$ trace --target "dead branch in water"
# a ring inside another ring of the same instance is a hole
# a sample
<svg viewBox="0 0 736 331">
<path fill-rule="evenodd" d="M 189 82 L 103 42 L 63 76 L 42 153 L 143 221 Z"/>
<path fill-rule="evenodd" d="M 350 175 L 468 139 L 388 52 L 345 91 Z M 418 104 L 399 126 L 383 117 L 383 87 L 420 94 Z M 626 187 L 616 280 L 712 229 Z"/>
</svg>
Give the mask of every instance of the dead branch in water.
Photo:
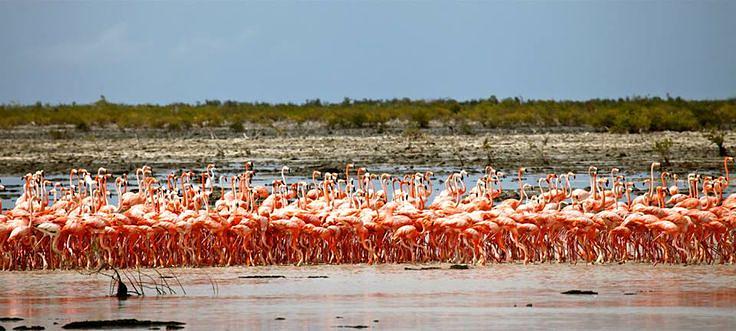
<svg viewBox="0 0 736 331">
<path fill-rule="evenodd" d="M 216 297 L 219 293 L 219 286 L 215 280 L 208 274 L 207 275 L 208 279 L 210 282 L 213 292 L 213 293 Z"/>
<path fill-rule="evenodd" d="M 134 270 L 136 271 L 112 268 L 106 269 L 105 265 L 96 270 L 87 273 L 79 272 L 85 275 L 101 275 L 110 278 L 109 295 L 114 296 L 120 299 L 124 299 L 132 295 L 139 296 L 145 296 L 145 289 L 154 290 L 158 296 L 165 295 L 178 295 L 177 290 L 168 283 L 167 278 L 175 279 L 182 294 L 186 295 L 186 291 L 176 275 L 169 268 L 168 275 L 162 274 L 159 270 L 154 268 L 151 273 L 142 271 L 139 267 Z M 217 292 L 215 288 L 213 284 L 213 291 Z M 111 273 L 105 272 L 111 269 Z"/>
</svg>

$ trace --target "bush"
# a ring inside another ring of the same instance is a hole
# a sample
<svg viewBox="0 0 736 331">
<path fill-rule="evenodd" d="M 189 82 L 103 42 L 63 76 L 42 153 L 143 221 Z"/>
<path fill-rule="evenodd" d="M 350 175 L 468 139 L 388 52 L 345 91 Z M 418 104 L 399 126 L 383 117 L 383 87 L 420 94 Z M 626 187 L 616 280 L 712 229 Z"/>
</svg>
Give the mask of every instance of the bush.
<svg viewBox="0 0 736 331">
<path fill-rule="evenodd" d="M 424 133 L 417 127 L 415 126 L 407 126 L 402 133 L 402 137 L 408 138 L 412 140 L 420 139 L 425 137 Z"/>
<path fill-rule="evenodd" d="M 234 132 L 244 132 L 245 130 L 242 122 L 237 121 L 239 122 L 234 122 L 230 124 L 229 129 Z"/>
<path fill-rule="evenodd" d="M 91 129 L 88 123 L 84 121 L 81 121 L 75 125 L 75 128 L 79 131 L 83 132 L 87 132 Z"/>
<path fill-rule="evenodd" d="M 348 114 L 347 119 L 348 124 L 350 127 L 359 128 L 363 127 L 368 121 L 368 117 L 366 113 L 362 111 L 353 111 Z"/>
<path fill-rule="evenodd" d="M 703 133 L 704 137 L 710 141 L 717 146 L 719 152 L 719 156 L 728 156 L 728 151 L 724 145 L 725 141 L 725 133 L 719 130 L 711 129 L 710 131 Z"/>
<path fill-rule="evenodd" d="M 579 126 L 622 133 L 670 130 L 677 131 L 719 129 L 728 129 L 736 126 L 736 99 L 692 101 L 680 99 L 643 98 L 636 97 L 623 99 L 597 99 L 582 101 L 525 100 L 519 98 L 498 100 L 494 98 L 461 102 L 447 99 L 431 100 L 394 99 L 390 100 L 353 100 L 332 104 L 317 99 L 301 104 L 274 104 L 211 100 L 194 104 L 177 103 L 166 105 L 141 104 L 137 105 L 115 104 L 103 99 L 91 104 L 63 104 L 53 105 L 38 103 L 30 105 L 8 104 L 0 105 L 0 128 L 9 128 L 19 125 L 72 125 L 85 132 L 91 127 L 114 124 L 122 128 L 166 128 L 175 121 L 180 128 L 195 126 L 221 126 L 225 123 L 250 122 L 268 125 L 277 121 L 292 121 L 297 123 L 316 121 L 328 124 L 332 128 L 355 128 L 373 126 L 393 120 L 406 120 L 421 128 L 428 128 L 431 121 L 448 122 L 471 121 L 481 123 L 486 127 L 514 128 L 519 126 L 536 127 Z"/>
<path fill-rule="evenodd" d="M 464 123 L 461 123 L 459 130 L 462 135 L 473 135 L 474 133 L 474 131 L 471 125 L 466 122 L 462 122 Z"/>
<path fill-rule="evenodd" d="M 416 110 L 411 113 L 411 120 L 416 123 L 416 125 L 420 128 L 428 128 L 429 126 L 430 117 L 428 113 L 428 112 L 421 110 Z"/>
<path fill-rule="evenodd" d="M 653 147 L 654 149 L 660 157 L 662 164 L 666 166 L 670 166 L 671 148 L 673 145 L 672 139 L 666 138 L 655 142 Z"/>
<path fill-rule="evenodd" d="M 48 132 L 49 136 L 49 137 L 55 140 L 58 140 L 67 139 L 71 138 L 71 134 L 69 132 L 61 130 L 52 130 Z"/>
<path fill-rule="evenodd" d="M 166 129 L 171 132 L 178 132 L 182 130 L 182 125 L 178 122 L 173 122 L 166 124 Z"/>
</svg>

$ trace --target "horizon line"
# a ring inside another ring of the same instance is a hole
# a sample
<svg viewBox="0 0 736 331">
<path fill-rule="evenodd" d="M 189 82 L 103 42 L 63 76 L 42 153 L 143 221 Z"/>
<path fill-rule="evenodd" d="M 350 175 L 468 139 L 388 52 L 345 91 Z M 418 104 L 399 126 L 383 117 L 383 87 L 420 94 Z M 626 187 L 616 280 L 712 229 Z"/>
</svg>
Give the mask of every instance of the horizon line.
<svg viewBox="0 0 736 331">
<path fill-rule="evenodd" d="M 281 105 L 303 106 L 310 105 L 340 105 L 350 100 L 350 103 L 387 102 L 449 102 L 466 103 L 495 100 L 500 103 L 509 100 L 523 103 L 532 102 L 571 102 L 582 103 L 594 101 L 628 101 L 651 100 L 661 100 L 665 101 L 678 100 L 693 102 L 720 102 L 736 101 L 736 96 L 720 98 L 688 98 L 666 94 L 664 97 L 659 95 L 635 95 L 616 97 L 599 97 L 582 99 L 566 99 L 526 98 L 522 96 L 512 96 L 500 97 L 492 94 L 484 98 L 477 98 L 457 99 L 450 97 L 426 98 L 395 97 L 391 98 L 369 98 L 365 97 L 360 99 L 345 96 L 341 101 L 324 100 L 320 98 L 306 99 L 300 102 L 288 101 L 281 101 L 277 102 L 229 99 L 220 99 L 216 98 L 199 100 L 192 102 L 177 101 L 164 103 L 156 102 L 122 102 L 112 101 L 102 95 L 97 100 L 88 102 L 48 102 L 38 101 L 31 103 L 23 103 L 16 101 L 8 101 L 0 103 L 2 107 L 11 106 L 19 107 L 34 106 L 73 106 L 92 105 L 101 101 L 109 104 L 126 105 L 152 105 L 159 106 L 182 105 L 199 106 L 214 102 L 222 104 L 233 102 L 237 104 L 266 105 L 276 106 Z"/>
</svg>

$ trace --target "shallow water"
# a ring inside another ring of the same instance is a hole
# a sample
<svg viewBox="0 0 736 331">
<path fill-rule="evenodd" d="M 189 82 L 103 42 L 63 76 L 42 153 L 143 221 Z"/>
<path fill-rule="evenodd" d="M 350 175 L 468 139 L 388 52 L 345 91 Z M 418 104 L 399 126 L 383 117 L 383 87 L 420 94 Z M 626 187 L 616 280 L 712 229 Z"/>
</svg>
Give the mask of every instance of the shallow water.
<svg viewBox="0 0 736 331">
<path fill-rule="evenodd" d="M 369 172 L 377 174 L 386 173 L 394 175 L 412 174 L 418 172 L 433 171 L 432 181 L 433 187 L 433 194 L 427 202 L 428 205 L 440 191 L 444 189 L 444 181 L 450 173 L 459 172 L 462 168 L 444 167 L 415 167 L 403 166 L 387 167 L 368 167 Z M 6 188 L 5 192 L 0 192 L 0 199 L 5 211 L 15 205 L 16 199 L 22 195 L 24 182 L 21 175 L 16 176 L 0 176 L 0 181 Z M 280 166 L 270 165 L 260 170 L 252 180 L 253 185 L 270 187 L 271 181 L 282 177 L 279 172 Z M 529 195 L 539 194 L 538 180 L 545 177 L 547 173 L 526 173 L 523 177 L 523 183 L 532 185 L 534 189 L 526 189 Z M 504 177 L 500 178 L 501 187 L 506 191 L 518 191 L 519 186 L 516 173 L 507 172 Z M 647 186 L 642 181 L 649 177 L 649 173 L 624 173 L 627 181 L 633 181 L 637 189 L 646 190 Z M 577 174 L 574 178 L 570 178 L 571 188 L 590 188 L 590 179 L 587 174 Z M 477 180 L 485 174 L 477 172 L 483 169 L 465 169 L 470 171 L 465 180 L 468 190 L 476 184 Z M 238 165 L 232 164 L 218 170 L 217 177 L 223 175 L 228 177 L 242 172 Z M 68 174 L 47 174 L 47 179 L 68 186 L 69 182 Z M 117 204 L 117 195 L 113 179 L 108 183 L 109 203 Z M 286 175 L 287 183 L 302 181 L 312 184 L 312 177 Z M 167 175 L 177 170 L 173 169 L 159 170 L 153 175 L 164 183 Z M 130 190 L 137 190 L 137 180 L 132 174 L 128 179 Z M 681 192 L 687 192 L 686 183 L 680 178 L 679 183 Z M 601 170 L 599 177 L 609 178 L 611 175 Z M 721 176 L 719 172 L 708 172 L 701 175 Z M 379 180 L 375 180 L 376 190 L 381 189 Z M 728 194 L 733 192 L 734 188 L 728 188 L 724 193 Z M 229 181 L 223 185 L 226 190 L 230 189 Z M 216 181 L 215 188 L 219 191 L 219 185 Z M 673 181 L 669 179 L 667 185 L 672 185 Z M 356 171 L 352 170 L 353 179 Z M 632 196 L 636 195 L 635 191 Z"/>
<path fill-rule="evenodd" d="M 329 329 L 345 326 L 365 325 L 377 329 L 589 329 L 732 329 L 736 322 L 736 267 L 729 265 L 678 266 L 638 264 L 611 265 L 559 264 L 528 265 L 514 264 L 480 266 L 466 270 L 448 270 L 444 263 L 441 270 L 408 271 L 401 265 L 305 266 L 247 267 L 188 269 L 173 269 L 188 294 L 160 296 L 133 297 L 123 302 L 109 296 L 109 279 L 99 275 L 90 276 L 71 271 L 37 272 L 0 272 L 0 317 L 17 316 L 27 320 L 13 323 L 0 323 L 8 329 L 20 325 L 41 325 L 54 328 L 69 322 L 83 320 L 126 318 L 182 321 L 188 329 Z M 571 289 L 595 290 L 599 295 L 563 295 L 559 293 Z M 248 275 L 283 275 L 287 278 L 269 279 L 242 279 L 237 277 Z M 307 276 L 328 276 L 312 280 Z M 213 282 L 219 289 L 218 294 L 213 291 Z"/>
<path fill-rule="evenodd" d="M 379 329 L 560 329 L 733 329 L 736 324 L 736 267 L 732 265 L 677 266 L 638 264 L 611 265 L 559 264 L 530 265 L 505 264 L 479 267 L 468 270 L 445 270 L 449 265 L 440 265 L 444 270 L 404 271 L 405 265 L 353 266 L 253 267 L 174 269 L 187 294 L 156 296 L 151 289 L 145 298 L 134 297 L 124 301 L 109 297 L 109 279 L 101 275 L 91 276 L 72 271 L 0 272 L 0 317 L 17 316 L 26 319 L 20 322 L 0 322 L 7 329 L 22 325 L 42 325 L 51 330 L 71 321 L 126 318 L 181 321 L 187 323 L 187 329 L 330 329 L 346 326 L 363 325 Z M 443 188 L 442 179 L 456 169 L 393 168 L 369 170 L 375 172 L 404 173 L 436 169 L 433 182 L 436 193 Z M 9 189 L 0 196 L 7 209 L 21 193 L 20 177 L 2 177 L 2 181 Z M 257 174 L 254 185 L 265 185 L 277 176 L 273 169 Z M 593 296 L 572 296 L 559 293 L 571 289 L 595 290 L 600 294 Z M 501 181 L 504 189 L 513 190 L 518 187 L 515 175 L 510 174 Z M 246 275 L 285 275 L 283 279 L 240 279 Z M 578 175 L 572 187 L 586 187 L 589 183 L 586 175 Z M 525 183 L 535 184 L 541 173 L 525 175 Z M 471 173 L 466 181 L 470 187 L 481 174 Z M 311 183 L 311 178 L 288 176 L 287 181 L 305 180 Z M 629 178 L 643 179 L 647 174 L 628 174 Z M 67 179 L 62 176 L 52 179 L 66 184 Z M 164 178 L 167 172 L 158 172 L 157 177 Z M 307 276 L 328 276 L 324 278 L 311 279 Z M 135 188 L 135 179 L 131 177 L 131 187 Z M 213 291 L 213 283 L 217 284 L 218 292 Z M 110 203 L 117 203 L 114 193 Z M 235 172 L 223 170 L 223 175 Z"/>
</svg>

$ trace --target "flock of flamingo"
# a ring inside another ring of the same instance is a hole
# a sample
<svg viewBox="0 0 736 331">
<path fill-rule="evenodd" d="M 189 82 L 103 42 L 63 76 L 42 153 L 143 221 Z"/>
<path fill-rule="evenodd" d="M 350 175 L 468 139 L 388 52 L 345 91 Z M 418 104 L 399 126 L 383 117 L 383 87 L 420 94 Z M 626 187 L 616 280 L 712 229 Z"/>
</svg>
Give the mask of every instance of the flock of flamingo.
<svg viewBox="0 0 736 331">
<path fill-rule="evenodd" d="M 597 168 L 589 167 L 590 190 L 571 188 L 572 173 L 545 175 L 532 186 L 524 182 L 525 168 L 518 169 L 518 192 L 503 192 L 499 179 L 506 175 L 488 166 L 479 180 L 466 186 L 467 172 L 450 173 L 444 180 L 444 189 L 432 199 L 432 172 L 401 175 L 373 174 L 349 164 L 343 174 L 313 172 L 311 181 L 288 181 L 285 166 L 280 177 L 266 186 L 253 186 L 254 168 L 248 161 L 242 174 L 218 177 L 215 165 L 208 165 L 202 172 L 182 171 L 158 180 L 146 165 L 135 172 L 139 189 L 129 192 L 127 173 L 114 179 L 104 167 L 93 174 L 83 169 L 70 170 L 68 185 L 46 179 L 42 170 L 24 177 L 23 192 L 11 209 L 4 211 L 0 201 L 0 270 L 297 264 L 437 262 L 471 263 L 532 262 L 605 263 L 631 261 L 655 263 L 734 263 L 736 227 L 736 193 L 723 198 L 730 181 L 727 167 L 733 158 L 724 159 L 724 176 L 713 177 L 690 174 L 685 178 L 664 172 L 654 175 L 659 164 L 652 162 L 646 190 L 633 198 L 634 184 L 616 169 L 600 174 Z M 110 186 L 117 190 L 117 203 L 111 203 Z M 680 192 L 680 181 L 688 190 Z"/>
</svg>

